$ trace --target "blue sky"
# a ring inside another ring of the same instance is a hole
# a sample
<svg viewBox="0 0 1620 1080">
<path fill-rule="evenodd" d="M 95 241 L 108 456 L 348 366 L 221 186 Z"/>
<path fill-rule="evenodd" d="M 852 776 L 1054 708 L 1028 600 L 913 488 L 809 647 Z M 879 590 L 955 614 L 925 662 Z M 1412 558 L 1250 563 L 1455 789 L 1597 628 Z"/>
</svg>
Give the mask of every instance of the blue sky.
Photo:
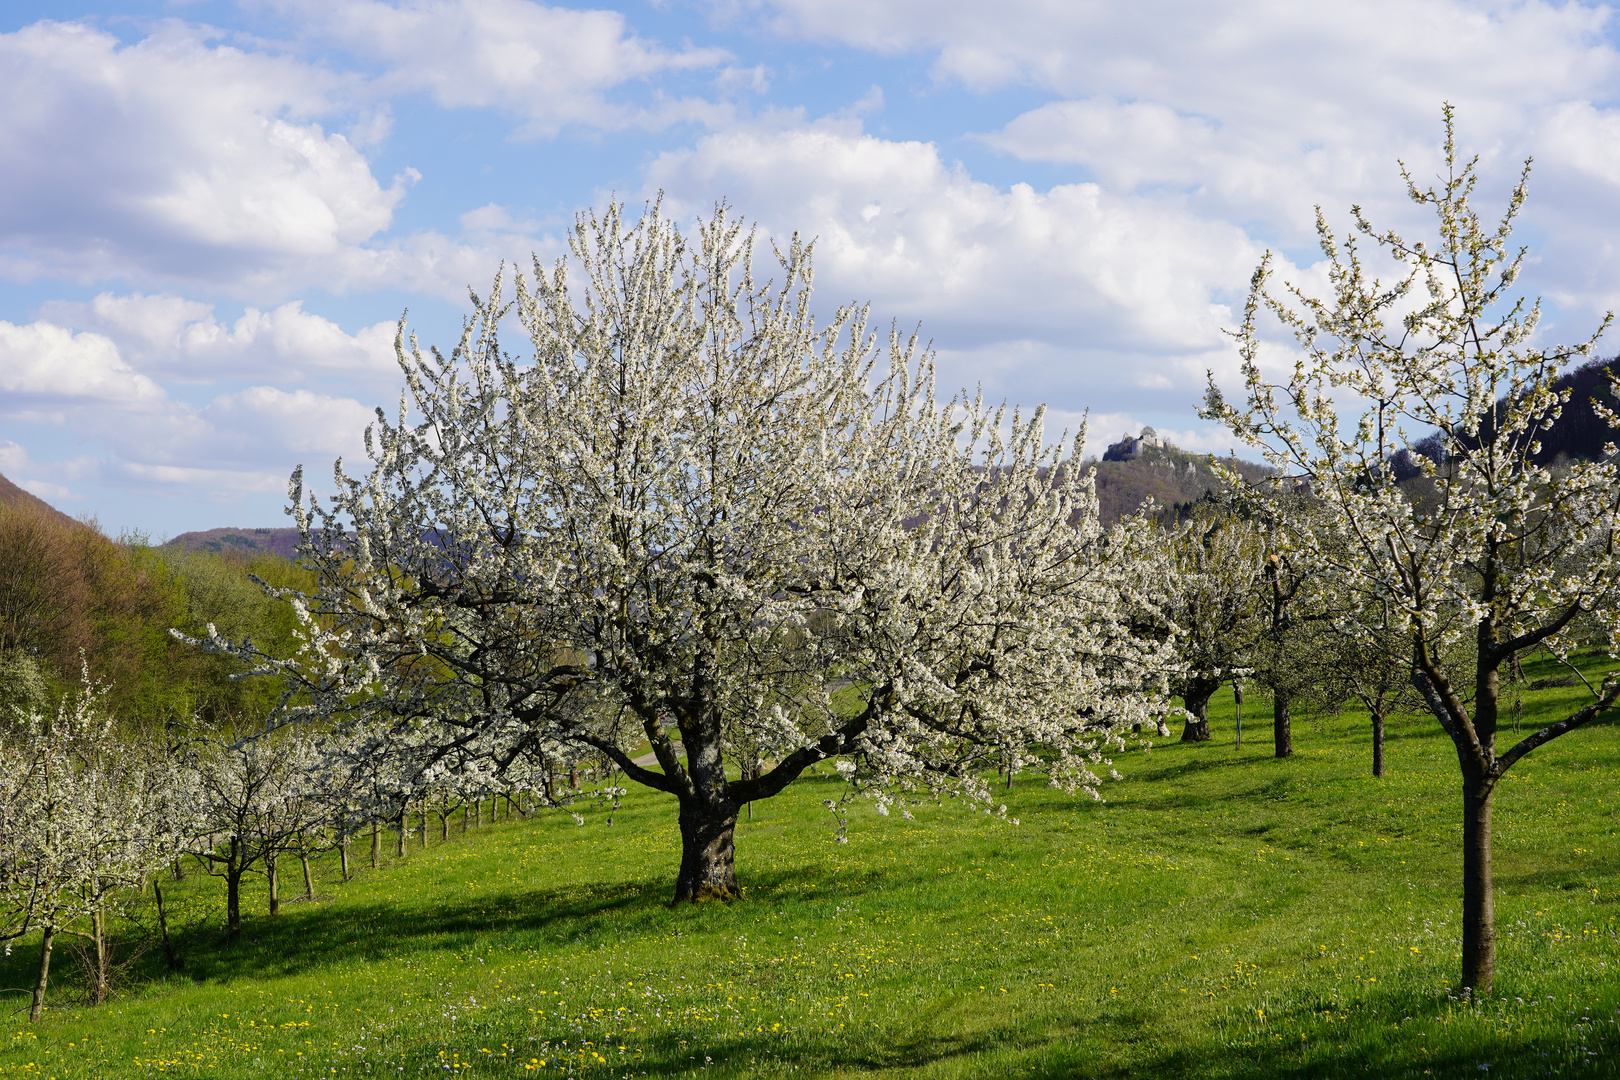
<svg viewBox="0 0 1620 1080">
<path fill-rule="evenodd" d="M 1504 196 L 1524 156 L 1537 160 L 1523 235 L 1535 257 L 1523 284 L 1549 298 L 1544 337 L 1581 339 L 1620 295 L 1620 78 L 1613 12 L 1599 6 L 1399 0 L 1331 4 L 909 0 L 727 0 L 557 7 L 525 0 L 128 0 L 83 6 L 12 0 L 0 21 L 0 413 L 0 472 L 69 513 L 160 538 L 195 528 L 284 524 L 285 478 L 300 462 L 319 478 L 338 454 L 356 460 L 370 410 L 397 402 L 393 325 L 405 308 L 425 341 L 453 344 L 469 284 L 483 292 L 501 260 L 553 259 L 572 215 L 616 196 L 636 204 L 658 192 L 683 216 L 725 200 L 772 235 L 816 235 L 820 302 L 871 301 L 876 319 L 920 326 L 938 349 L 943 380 L 1026 405 L 1047 402 L 1058 427 L 1092 410 L 1093 448 L 1147 422 L 1193 450 L 1224 450 L 1231 440 L 1193 415 L 1207 368 L 1230 381 L 1236 363 L 1223 332 L 1264 249 L 1281 252 L 1285 277 L 1319 284 L 1312 207 L 1342 223 L 1358 203 L 1380 224 L 1417 228 L 1395 161 L 1435 174 L 1442 100 L 1458 106 L 1463 145 L 1481 154 L 1487 200 Z"/>
</svg>

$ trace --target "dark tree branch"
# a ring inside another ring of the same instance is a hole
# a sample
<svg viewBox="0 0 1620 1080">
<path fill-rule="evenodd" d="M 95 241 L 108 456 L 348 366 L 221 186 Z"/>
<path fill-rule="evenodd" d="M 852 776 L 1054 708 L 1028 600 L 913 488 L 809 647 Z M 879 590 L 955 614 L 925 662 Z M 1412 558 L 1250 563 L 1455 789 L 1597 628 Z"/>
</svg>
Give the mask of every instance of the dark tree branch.
<svg viewBox="0 0 1620 1080">
<path fill-rule="evenodd" d="M 1527 632 L 1495 646 L 1488 654 L 1489 659 L 1494 666 L 1518 651 L 1537 645 L 1561 630 L 1583 611 L 1579 604 L 1571 604 L 1557 619 L 1545 626 Z"/>
<path fill-rule="evenodd" d="M 738 804 L 772 797 L 779 793 L 808 767 L 822 760 L 848 752 L 880 712 L 878 701 L 888 696 L 891 687 L 886 684 L 873 692 L 864 711 L 814 743 L 792 753 L 769 772 L 753 780 L 742 780 L 728 785 L 730 795 Z"/>
<path fill-rule="evenodd" d="M 568 733 L 568 737 L 576 739 L 605 754 L 617 764 L 630 779 L 649 787 L 672 794 L 680 794 L 674 778 L 639 766 L 612 742 L 582 730 L 576 730 Z"/>
<path fill-rule="evenodd" d="M 1620 679 L 1607 683 L 1600 698 L 1564 720 L 1544 727 L 1528 736 L 1499 757 L 1495 765 L 1495 772 L 1498 776 L 1505 772 L 1522 757 L 1538 747 L 1593 720 L 1601 713 L 1613 707 L 1620 698 Z"/>
</svg>

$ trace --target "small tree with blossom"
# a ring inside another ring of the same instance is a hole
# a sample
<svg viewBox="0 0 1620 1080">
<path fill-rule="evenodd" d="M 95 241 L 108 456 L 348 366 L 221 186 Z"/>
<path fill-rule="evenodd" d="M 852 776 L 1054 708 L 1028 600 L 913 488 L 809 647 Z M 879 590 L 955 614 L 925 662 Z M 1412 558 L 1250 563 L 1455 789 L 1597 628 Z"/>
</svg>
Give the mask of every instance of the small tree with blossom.
<svg viewBox="0 0 1620 1080">
<path fill-rule="evenodd" d="M 91 683 L 87 672 L 83 685 L 51 714 L 20 711 L 11 731 L 0 730 L 0 935 L 10 939 L 35 929 L 41 933 L 40 957 L 29 1017 L 38 1022 L 44 1009 L 55 942 L 64 933 L 87 939 L 90 950 L 90 999 L 100 1004 L 110 991 L 111 958 L 106 913 L 119 897 L 140 889 L 149 874 L 175 857 L 190 834 L 189 806 L 177 796 L 174 767 L 163 755 L 120 738 L 112 717 L 103 706 L 106 689 Z"/>
<path fill-rule="evenodd" d="M 189 851 L 226 883 L 226 939 L 235 940 L 243 929 L 240 900 L 243 876 L 260 867 L 268 878 L 271 915 L 279 913 L 278 857 L 284 852 L 297 850 L 300 835 L 325 827 L 331 820 L 333 805 L 347 801 L 348 774 L 334 769 L 311 732 L 294 728 L 240 740 L 218 734 L 196 740 L 186 754 L 179 781 L 196 818 Z"/>
<path fill-rule="evenodd" d="M 1140 520 L 1107 533 L 1100 524 L 1089 472 L 1056 467 L 1079 447 L 1046 443 L 1038 411 L 1027 420 L 967 399 L 936 401 L 931 362 L 911 338 L 870 334 L 864 308 L 842 307 L 822 326 L 811 313 L 811 248 L 797 241 L 779 252 L 781 282 L 755 279 L 755 238 L 720 210 L 687 236 L 653 206 L 633 225 L 616 208 L 576 222 L 568 261 L 478 299 L 458 347 L 447 356 L 398 341 L 408 394 L 394 422 L 382 414 L 366 435 L 373 467 L 361 478 L 337 467 L 331 503 L 317 502 L 296 473 L 291 491 L 306 561 L 320 570 L 319 594 L 295 599 L 305 633 L 302 655 L 277 663 L 238 647 L 239 654 L 289 676 L 309 703 L 288 710 L 365 719 L 448 756 L 476 749 L 502 770 L 533 754 L 604 755 L 629 779 L 673 798 L 683 841 L 676 900 L 736 897 L 733 833 L 741 806 L 776 795 L 814 763 L 841 756 L 881 807 L 898 793 L 959 794 L 1001 813 L 980 771 L 999 762 L 1039 770 L 1063 790 L 1095 789 L 1117 730 L 1159 710 L 1174 643 L 1133 637 L 1127 617 L 1130 570 L 1155 547 Z M 770 747 L 776 764 L 740 775 L 728 756 L 741 746 Z M 497 332 L 514 315 L 530 341 L 525 361 L 502 350 Z M 658 762 L 640 766 L 615 734 L 627 722 Z"/>
<path fill-rule="evenodd" d="M 1597 337 L 1570 348 L 1533 345 L 1540 306 L 1512 293 L 1525 252 L 1509 247 L 1512 228 L 1525 200 L 1528 165 L 1498 222 L 1489 225 L 1474 209 L 1475 162 L 1458 158 L 1450 106 L 1445 109 L 1445 175 L 1438 187 L 1423 187 L 1402 167 L 1412 201 L 1434 209 L 1438 229 L 1430 241 L 1375 230 L 1355 208 L 1356 233 L 1341 240 L 1318 213 L 1318 231 L 1333 295 L 1321 300 L 1292 285 L 1274 292 L 1270 257 L 1256 270 L 1240 334 L 1246 401 L 1233 406 L 1211 379 L 1206 412 L 1265 454 L 1284 476 L 1308 482 L 1318 512 L 1298 519 L 1298 547 L 1343 595 L 1370 601 L 1341 618 L 1341 628 L 1373 647 L 1390 641 L 1384 614 L 1394 612 L 1414 687 L 1456 746 L 1463 798 L 1462 986 L 1486 994 L 1493 986 L 1495 954 L 1491 867 L 1491 813 L 1495 784 L 1524 755 L 1602 715 L 1620 700 L 1620 677 L 1591 686 L 1588 703 L 1498 752 L 1500 670 L 1517 651 L 1539 646 L 1567 660 L 1578 620 L 1588 615 L 1607 633 L 1610 655 L 1620 652 L 1620 480 L 1612 443 L 1604 459 L 1555 469 L 1538 465 L 1539 436 L 1565 408 L 1593 408 L 1613 426 L 1620 420 L 1599 402 L 1573 404 L 1553 383 L 1570 361 L 1589 352 Z M 1261 311 L 1270 311 L 1293 333 L 1301 350 L 1283 382 L 1270 382 L 1262 365 Z M 1432 433 L 1439 452 L 1415 461 L 1435 485 L 1433 497 L 1414 500 L 1397 481 L 1391 457 Z M 1393 280 L 1378 280 L 1364 263 L 1357 236 L 1367 238 L 1398 270 Z M 1471 639 L 1473 649 L 1453 650 L 1459 639 Z"/>
</svg>

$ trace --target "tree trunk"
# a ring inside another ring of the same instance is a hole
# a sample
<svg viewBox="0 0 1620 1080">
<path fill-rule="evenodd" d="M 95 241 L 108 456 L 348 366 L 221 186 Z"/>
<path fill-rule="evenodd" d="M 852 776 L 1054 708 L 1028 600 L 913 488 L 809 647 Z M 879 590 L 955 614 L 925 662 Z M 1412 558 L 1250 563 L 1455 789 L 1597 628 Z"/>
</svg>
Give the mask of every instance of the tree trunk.
<svg viewBox="0 0 1620 1080">
<path fill-rule="evenodd" d="M 673 903 L 737 899 L 738 893 L 734 862 L 734 833 L 739 807 L 728 799 L 718 804 L 683 798 L 679 813 L 679 823 L 682 839 L 682 860 Z"/>
<path fill-rule="evenodd" d="M 373 821 L 371 829 L 371 847 L 370 854 L 371 868 L 375 870 L 379 868 L 380 862 L 380 822 Z"/>
<path fill-rule="evenodd" d="M 180 970 L 183 966 L 183 962 L 173 948 L 167 925 L 165 908 L 160 886 L 155 876 L 153 882 L 161 943 L 164 950 L 167 967 L 171 972 Z"/>
<path fill-rule="evenodd" d="M 470 805 L 464 803 L 462 809 L 463 811 L 461 829 L 463 835 L 466 835 L 469 829 Z"/>
<path fill-rule="evenodd" d="M 227 898 L 227 941 L 234 941 L 240 936 L 242 929 L 242 922 L 240 904 L 240 871 L 228 867 L 226 874 Z"/>
<path fill-rule="evenodd" d="M 408 825 L 407 818 L 407 811 L 402 807 L 398 819 L 397 856 L 402 858 L 406 853 L 406 845 Z"/>
<path fill-rule="evenodd" d="M 448 817 L 450 811 L 447 805 L 442 810 L 441 815 L 441 842 L 447 842 L 449 834 Z"/>
<path fill-rule="evenodd" d="M 48 982 L 51 958 L 56 928 L 47 924 L 43 929 L 41 956 L 37 977 L 33 992 L 29 1018 L 31 1022 L 38 1023 L 42 1016 Z"/>
<path fill-rule="evenodd" d="M 1208 701 L 1220 685 L 1219 681 L 1202 678 L 1195 678 L 1188 685 L 1183 695 L 1189 717 L 1186 722 L 1181 738 L 1181 742 L 1198 742 L 1207 741 L 1211 738 L 1207 715 Z"/>
<path fill-rule="evenodd" d="M 1289 758 L 1293 752 L 1291 729 L 1291 696 L 1287 691 L 1274 690 L 1273 697 L 1274 732 L 1275 758 Z"/>
<path fill-rule="evenodd" d="M 349 882 L 352 878 L 350 863 L 349 841 L 346 836 L 340 843 L 339 848 L 342 879 L 345 883 Z"/>
<path fill-rule="evenodd" d="M 1471 989 L 1475 998 L 1492 993 L 1494 982 L 1495 945 L 1491 858 L 1491 819 L 1494 782 L 1471 766 L 1464 767 L 1463 909 L 1462 944 L 1462 985 Z"/>
<path fill-rule="evenodd" d="M 1235 747 L 1241 748 L 1242 734 L 1242 721 L 1244 697 L 1241 679 L 1234 679 L 1233 687 L 1236 723 L 1236 732 Z"/>
<path fill-rule="evenodd" d="M 311 901 L 315 899 L 312 874 L 309 859 L 306 853 L 300 851 L 299 855 L 305 887 L 305 893 L 304 898 Z"/>
<path fill-rule="evenodd" d="M 265 861 L 269 892 L 269 915 L 274 916 L 279 914 L 280 901 L 279 894 L 279 883 L 276 854 L 272 853 L 266 856 Z"/>
<path fill-rule="evenodd" d="M 232 837 L 226 866 L 227 904 L 227 941 L 234 941 L 239 937 L 242 930 L 242 922 L 240 904 L 240 882 L 244 869 L 241 863 L 241 850 L 239 838 Z"/>
<path fill-rule="evenodd" d="M 478 827 L 482 825 L 481 815 L 482 813 L 482 801 L 481 796 L 473 800 L 472 805 L 472 813 L 471 822 L 474 827 Z"/>
<path fill-rule="evenodd" d="M 1384 750 L 1385 736 L 1385 718 L 1382 712 L 1375 710 L 1372 717 L 1373 723 L 1373 775 L 1380 778 L 1384 776 L 1385 770 Z"/>
<path fill-rule="evenodd" d="M 173 859 L 172 868 L 173 880 L 180 881 L 184 879 L 185 873 L 182 862 L 180 858 Z"/>
<path fill-rule="evenodd" d="M 105 916 L 104 909 L 98 905 L 91 915 L 93 955 L 94 969 L 91 980 L 90 995 L 92 1006 L 104 1003 L 109 994 L 110 974 L 110 959 L 106 937 Z"/>
<path fill-rule="evenodd" d="M 425 800 L 424 800 L 421 807 L 421 816 L 420 839 L 422 848 L 425 849 L 428 845 L 429 812 Z"/>
</svg>

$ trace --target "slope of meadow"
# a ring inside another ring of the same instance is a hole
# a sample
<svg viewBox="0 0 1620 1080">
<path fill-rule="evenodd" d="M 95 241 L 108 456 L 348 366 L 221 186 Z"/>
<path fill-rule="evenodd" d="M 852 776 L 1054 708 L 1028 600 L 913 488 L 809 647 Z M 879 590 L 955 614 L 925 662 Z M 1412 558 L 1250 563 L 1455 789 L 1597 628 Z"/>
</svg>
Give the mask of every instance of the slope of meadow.
<svg viewBox="0 0 1620 1080">
<path fill-rule="evenodd" d="M 731 907 L 667 908 L 678 848 L 671 805 L 635 792 L 618 812 L 519 819 L 438 839 L 344 885 L 323 859 L 316 902 L 292 902 L 272 921 L 254 895 L 247 940 L 222 948 L 218 882 L 195 874 L 170 889 L 185 971 L 166 976 L 154 950 L 133 963 L 123 995 L 95 1010 L 78 1002 L 66 954 L 46 1022 L 29 1028 L 15 993 L 0 1038 L 0 1077 L 482 1076 L 1373 1077 L 1620 1075 L 1620 730 L 1606 722 L 1541 749 L 1506 780 L 1497 805 L 1498 993 L 1474 1004 L 1457 997 L 1458 807 L 1453 751 L 1433 722 L 1413 717 L 1393 724 L 1387 779 L 1371 778 L 1365 721 L 1349 713 L 1297 723 L 1295 758 L 1271 759 L 1267 725 L 1252 707 L 1243 748 L 1233 748 L 1229 696 L 1213 743 L 1123 754 L 1106 802 L 1070 799 L 1025 781 L 1006 794 L 1017 827 L 952 807 L 916 806 L 914 822 L 852 803 L 846 844 L 820 801 L 840 793 L 831 776 L 799 783 L 739 827 L 739 865 L 747 899 Z M 0 986 L 27 986 L 35 951 L 24 941 L 0 970 Z M 1525 721 L 1578 691 L 1552 688 L 1532 695 Z M 294 860 L 283 891 L 299 892 Z"/>
</svg>

